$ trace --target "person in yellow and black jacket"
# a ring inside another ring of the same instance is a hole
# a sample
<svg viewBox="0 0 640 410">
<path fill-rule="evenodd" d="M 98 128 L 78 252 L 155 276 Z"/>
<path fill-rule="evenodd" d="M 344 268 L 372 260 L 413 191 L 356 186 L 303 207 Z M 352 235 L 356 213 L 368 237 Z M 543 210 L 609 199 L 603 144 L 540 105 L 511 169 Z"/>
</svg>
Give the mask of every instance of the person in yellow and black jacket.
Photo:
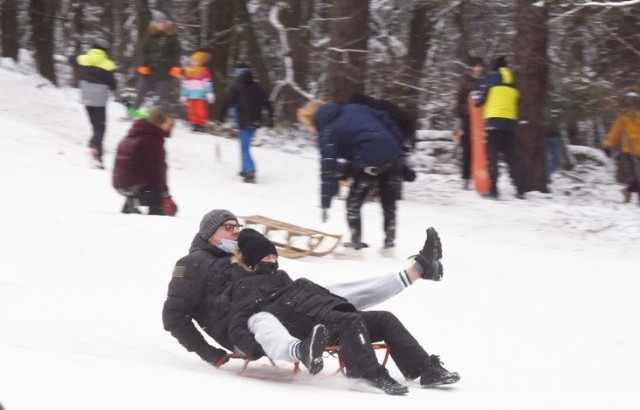
<svg viewBox="0 0 640 410">
<path fill-rule="evenodd" d="M 86 54 L 69 57 L 70 64 L 79 67 L 80 75 L 81 102 L 85 105 L 93 130 L 89 145 L 94 166 L 104 169 L 102 158 L 103 154 L 103 141 L 106 128 L 106 104 L 110 89 L 115 95 L 117 86 L 114 74 L 117 65 L 108 56 L 109 43 L 103 39 L 97 39 L 90 50 Z"/>
<path fill-rule="evenodd" d="M 491 184 L 490 197 L 498 199 L 497 183 L 498 179 L 498 163 L 500 151 L 504 155 L 504 159 L 508 166 L 511 177 L 517 189 L 517 198 L 524 199 L 524 193 L 521 189 L 515 165 L 515 130 L 518 119 L 518 105 L 520 93 L 514 84 L 513 74 L 507 66 L 506 57 L 500 56 L 494 60 L 491 69 L 478 89 L 472 93 L 476 106 L 483 106 L 484 123 L 487 134 L 486 147 Z"/>
<path fill-rule="evenodd" d="M 158 101 L 156 105 L 168 112 L 172 111 L 172 104 L 170 100 L 170 94 L 171 88 L 177 86 L 177 79 L 181 76 L 182 72 L 180 59 L 181 55 L 181 49 L 178 39 L 176 27 L 166 14 L 158 10 L 151 10 L 151 21 L 143 44 L 140 64 L 135 68 L 138 75 L 137 86 L 137 95 L 133 104 L 127 111 L 129 117 L 135 119 L 141 119 L 145 117 L 146 112 L 140 112 L 139 108 L 143 105 L 146 95 L 150 91 L 154 91 L 158 97 Z"/>
<path fill-rule="evenodd" d="M 621 152 L 618 157 L 616 178 L 618 182 L 627 185 L 623 190 L 623 199 L 625 203 L 630 202 L 632 193 L 638 193 L 639 199 L 638 205 L 640 205 L 640 93 L 636 92 L 629 92 L 624 95 L 623 101 L 624 109 L 615 120 L 608 133 L 604 143 L 604 152 L 610 157 L 612 149 L 617 149 Z"/>
</svg>

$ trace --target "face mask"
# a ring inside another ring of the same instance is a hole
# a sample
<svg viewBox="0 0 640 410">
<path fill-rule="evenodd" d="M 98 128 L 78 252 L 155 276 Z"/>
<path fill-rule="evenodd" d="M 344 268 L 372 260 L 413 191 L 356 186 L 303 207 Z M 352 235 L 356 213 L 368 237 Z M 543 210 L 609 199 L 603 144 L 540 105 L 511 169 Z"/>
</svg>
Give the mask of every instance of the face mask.
<svg viewBox="0 0 640 410">
<path fill-rule="evenodd" d="M 278 262 L 262 262 L 262 261 L 257 263 L 254 269 L 254 271 L 258 274 L 270 274 L 275 273 L 278 269 Z"/>
<path fill-rule="evenodd" d="M 216 245 L 218 248 L 228 253 L 232 254 L 237 250 L 238 246 L 238 245 L 237 241 L 226 239 L 224 239 L 220 238 L 221 243 L 218 245 Z"/>
</svg>

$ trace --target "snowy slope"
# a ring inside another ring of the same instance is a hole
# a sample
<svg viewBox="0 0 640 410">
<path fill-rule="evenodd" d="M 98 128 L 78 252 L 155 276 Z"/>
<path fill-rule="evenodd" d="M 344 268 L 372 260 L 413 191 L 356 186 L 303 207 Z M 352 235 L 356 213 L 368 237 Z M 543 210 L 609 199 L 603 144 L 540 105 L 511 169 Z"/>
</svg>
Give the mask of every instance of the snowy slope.
<svg viewBox="0 0 640 410">
<path fill-rule="evenodd" d="M 293 276 L 305 276 L 324 284 L 401 270 L 422 244 L 426 226 L 435 226 L 443 237 L 445 274 L 443 283 L 420 282 L 380 307 L 394 311 L 430 353 L 440 355 L 447 368 L 461 373 L 462 381 L 450 387 L 426 390 L 413 386 L 406 397 L 354 392 L 346 379 L 324 372 L 317 378 L 301 377 L 298 383 L 281 383 L 237 377 L 233 373 L 239 362 L 217 371 L 186 351 L 162 327 L 160 315 L 172 266 L 186 252 L 202 215 L 213 208 L 227 208 L 239 215 L 260 214 L 309 227 L 347 234 L 343 201 L 335 200 L 328 223 L 320 223 L 318 161 L 315 149 L 285 149 L 282 144 L 299 144 L 295 137 L 284 136 L 254 149 L 259 184 L 244 184 L 238 179 L 239 147 L 236 140 L 213 136 L 189 134 L 181 124 L 167 144 L 171 192 L 181 209 L 175 218 L 119 214 L 123 199 L 110 187 L 110 172 L 88 168 L 86 143 L 91 129 L 75 89 L 55 89 L 35 75 L 22 73 L 4 59 L 0 67 L 0 126 L 0 171 L 2 187 L 0 244 L 4 269 L 0 270 L 0 403 L 7 409 L 210 409 L 221 405 L 245 408 L 337 405 L 381 409 L 397 403 L 405 408 L 470 409 L 610 408 L 640 409 L 637 394 L 640 335 L 639 277 L 640 209 L 636 204 L 619 204 L 621 187 L 613 183 L 611 163 L 582 176 L 556 176 L 551 194 L 529 193 L 525 201 L 513 199 L 506 177 L 500 181 L 506 199 L 493 202 L 461 189 L 457 173 L 421 174 L 416 182 L 405 185 L 405 199 L 398 204 L 398 245 L 392 258 L 378 254 L 382 242 L 381 213 L 377 202 L 364 205 L 364 239 L 372 245 L 358 261 L 329 257 L 280 261 Z M 130 124 L 117 121 L 125 110 L 114 102 L 108 108 L 106 165 L 112 165 L 114 148 Z M 433 158 L 419 152 L 412 160 L 424 164 Z M 253 370 L 262 373 L 271 371 L 260 360 Z M 391 364 L 391 374 L 401 380 L 400 372 Z M 326 367 L 329 371 L 335 364 L 329 357 Z"/>
</svg>

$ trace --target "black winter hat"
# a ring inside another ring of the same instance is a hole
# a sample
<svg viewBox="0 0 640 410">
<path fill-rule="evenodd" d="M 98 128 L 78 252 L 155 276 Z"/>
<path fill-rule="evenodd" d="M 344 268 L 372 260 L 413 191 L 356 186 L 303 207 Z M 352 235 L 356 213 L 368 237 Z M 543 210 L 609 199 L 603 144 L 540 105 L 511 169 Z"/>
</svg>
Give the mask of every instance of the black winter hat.
<svg viewBox="0 0 640 410">
<path fill-rule="evenodd" d="M 108 51 L 110 46 L 109 42 L 106 39 L 102 38 L 96 38 L 93 43 L 93 47 L 92 48 L 96 49 L 100 49 L 106 51 Z"/>
<path fill-rule="evenodd" d="M 234 214 L 227 210 L 223 209 L 215 209 L 204 215 L 201 221 L 200 225 L 199 234 L 204 240 L 208 240 L 219 227 L 227 221 L 231 220 L 235 220 L 237 223 L 237 218 Z"/>
<path fill-rule="evenodd" d="M 238 247 L 243 256 L 243 260 L 246 265 L 252 268 L 266 256 L 272 254 L 278 255 L 275 245 L 261 233 L 251 228 L 246 228 L 241 231 L 238 238 Z"/>
<path fill-rule="evenodd" d="M 469 66 L 472 67 L 479 66 L 477 65 L 483 66 L 485 65 L 483 59 L 480 57 L 470 57 L 469 62 Z"/>
<path fill-rule="evenodd" d="M 507 67 L 507 63 L 506 58 L 505 56 L 500 56 L 496 58 L 495 58 L 493 62 L 493 66 L 492 69 L 494 70 L 498 70 L 498 69 L 503 67 Z"/>
</svg>

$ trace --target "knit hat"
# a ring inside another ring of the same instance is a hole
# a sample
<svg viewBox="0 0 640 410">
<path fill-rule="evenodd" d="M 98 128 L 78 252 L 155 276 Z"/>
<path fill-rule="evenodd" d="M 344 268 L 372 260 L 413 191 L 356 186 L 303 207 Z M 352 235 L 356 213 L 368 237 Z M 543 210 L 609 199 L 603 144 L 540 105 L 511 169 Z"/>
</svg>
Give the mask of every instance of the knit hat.
<svg viewBox="0 0 640 410">
<path fill-rule="evenodd" d="M 237 218 L 234 214 L 227 210 L 221 209 L 215 209 L 205 214 L 201 221 L 200 225 L 199 234 L 204 240 L 208 240 L 219 227 L 227 221 L 234 220 L 238 223 Z"/>
<path fill-rule="evenodd" d="M 481 57 L 477 57 L 473 56 L 475 57 L 470 57 L 469 62 L 469 66 L 472 67 L 479 66 L 483 66 L 485 65 L 483 60 Z"/>
<path fill-rule="evenodd" d="M 168 21 L 170 21 L 167 16 L 166 14 L 161 11 L 157 10 L 151 10 L 151 22 Z"/>
<path fill-rule="evenodd" d="M 493 60 L 493 67 L 492 65 L 493 70 L 498 70 L 498 69 L 503 67 L 507 67 L 507 63 L 506 58 L 505 56 L 499 56 Z"/>
<path fill-rule="evenodd" d="M 243 256 L 243 260 L 246 264 L 248 266 L 252 268 L 266 256 L 273 254 L 278 255 L 275 245 L 261 233 L 251 228 L 246 228 L 241 231 L 238 238 L 238 246 Z"/>
<path fill-rule="evenodd" d="M 202 64 L 206 63 L 210 60 L 210 56 L 209 54 L 204 52 L 199 51 L 194 53 L 190 56 L 190 59 L 200 63 Z"/>
<path fill-rule="evenodd" d="M 103 38 L 96 38 L 93 43 L 93 47 L 92 48 L 96 49 L 100 49 L 105 51 L 109 51 L 108 50 L 110 46 L 109 42 Z"/>
</svg>

